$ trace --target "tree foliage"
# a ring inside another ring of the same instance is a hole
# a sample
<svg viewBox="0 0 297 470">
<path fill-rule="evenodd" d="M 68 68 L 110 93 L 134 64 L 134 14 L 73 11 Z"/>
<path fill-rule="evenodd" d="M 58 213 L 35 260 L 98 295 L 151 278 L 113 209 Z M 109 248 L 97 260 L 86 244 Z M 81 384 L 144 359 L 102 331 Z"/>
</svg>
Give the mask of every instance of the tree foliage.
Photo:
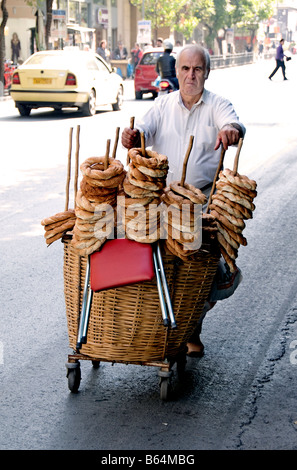
<svg viewBox="0 0 297 470">
<path fill-rule="evenodd" d="M 199 23 L 204 26 L 208 32 L 207 42 L 211 43 L 220 29 L 226 30 L 228 28 L 236 26 L 241 27 L 245 27 L 256 32 L 260 21 L 267 19 L 272 15 L 275 2 L 274 0 L 168 0 L 131 0 L 131 4 L 138 7 L 142 11 L 144 6 L 144 18 L 151 21 L 154 38 L 156 38 L 160 27 L 167 26 L 174 30 L 182 33 L 186 39 L 190 39 L 193 35 L 194 30 Z"/>
</svg>

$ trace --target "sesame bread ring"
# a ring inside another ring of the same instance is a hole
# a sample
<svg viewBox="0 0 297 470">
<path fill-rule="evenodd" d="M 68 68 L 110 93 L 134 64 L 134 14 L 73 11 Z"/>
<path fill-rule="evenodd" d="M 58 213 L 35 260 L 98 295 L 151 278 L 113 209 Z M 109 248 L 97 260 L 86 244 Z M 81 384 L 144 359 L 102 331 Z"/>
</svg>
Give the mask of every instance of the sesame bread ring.
<svg viewBox="0 0 297 470">
<path fill-rule="evenodd" d="M 218 213 L 217 211 L 213 210 L 212 209 L 211 213 L 219 222 L 231 230 L 232 230 L 237 233 L 242 233 L 242 228 L 237 226 L 233 224 L 224 216 Z"/>
<path fill-rule="evenodd" d="M 41 221 L 41 225 L 45 226 L 46 225 L 61 221 L 75 216 L 74 210 L 70 209 L 69 210 L 55 214 L 55 215 L 44 219 Z"/>
<path fill-rule="evenodd" d="M 218 192 L 213 195 L 212 200 L 215 204 L 219 201 L 221 201 L 222 202 L 232 210 L 234 209 L 235 210 L 242 214 L 243 215 L 241 215 L 243 219 L 249 219 L 253 218 L 253 212 L 242 205 L 232 201 L 224 196 Z"/>
<path fill-rule="evenodd" d="M 113 158 L 109 158 L 108 163 L 108 167 L 105 171 L 104 167 L 105 161 L 105 157 L 90 157 L 83 162 L 80 167 L 81 171 L 84 176 L 88 176 L 89 178 L 102 180 L 107 180 L 121 174 L 124 169 L 123 165 L 120 161 Z"/>
<path fill-rule="evenodd" d="M 83 209 L 81 209 L 77 207 L 75 211 L 77 217 L 86 221 L 91 222 L 96 221 L 104 217 L 109 218 L 107 217 L 112 217 L 114 211 L 112 207 L 109 205 L 101 204 L 97 206 L 97 210 L 93 212 L 87 211 Z"/>
<path fill-rule="evenodd" d="M 251 190 L 256 190 L 257 185 L 256 181 L 252 180 L 250 180 L 247 176 L 243 175 L 240 175 L 229 169 L 224 169 L 222 173 L 231 183 Z"/>
<path fill-rule="evenodd" d="M 168 167 L 166 168 L 160 169 L 156 168 L 156 169 L 151 168 L 141 165 L 137 165 L 136 163 L 135 167 L 142 173 L 148 176 L 155 178 L 162 178 L 167 176 L 168 171 Z"/>
<path fill-rule="evenodd" d="M 207 202 L 207 198 L 199 189 L 192 185 L 185 183 L 182 187 L 178 181 L 175 181 L 170 184 L 170 187 L 174 193 L 175 193 L 189 199 L 190 200 L 194 203 L 199 204 L 204 204 Z"/>
<path fill-rule="evenodd" d="M 85 176 L 86 180 L 90 185 L 99 187 L 108 188 L 115 188 L 119 186 L 123 181 L 125 177 L 125 171 L 124 171 L 120 174 L 105 180 L 103 179 L 99 179 L 91 178 L 87 176 Z"/>
<path fill-rule="evenodd" d="M 105 196 L 101 198 L 96 198 L 97 200 L 96 201 L 92 201 L 87 198 L 82 194 L 81 190 L 80 189 L 77 193 L 76 198 L 76 205 L 80 208 L 88 211 L 93 212 L 103 203 L 103 204 L 107 204 L 113 207 L 116 203 L 116 197 L 114 196 L 108 196 L 110 197 Z"/>
<path fill-rule="evenodd" d="M 125 193 L 129 196 L 133 198 L 152 197 L 150 196 L 156 197 L 160 197 L 161 195 L 161 190 L 159 191 L 152 191 L 148 189 L 142 188 L 133 184 L 130 183 L 128 177 L 126 177 L 123 182 L 123 188 Z"/>
<path fill-rule="evenodd" d="M 239 227 L 243 230 L 245 228 L 245 224 L 242 218 L 238 218 L 218 206 L 214 204 L 210 204 L 209 208 L 212 210 L 214 210 L 218 213 L 223 216 L 232 224 Z"/>
<path fill-rule="evenodd" d="M 63 225 L 56 227 L 55 227 L 50 230 L 45 231 L 44 235 L 45 239 L 51 238 L 59 233 L 61 233 L 61 235 L 64 231 L 69 230 L 73 228 L 75 224 L 75 219 L 68 219 Z"/>
<path fill-rule="evenodd" d="M 112 194 L 115 194 L 116 190 L 116 188 L 102 187 L 92 185 L 88 183 L 86 177 L 83 177 L 80 184 L 80 188 L 84 196 L 88 197 L 97 197 L 108 196 Z"/>
<path fill-rule="evenodd" d="M 126 234 L 127 238 L 132 239 L 139 242 L 140 243 L 153 243 L 160 239 L 161 233 L 161 232 L 160 228 L 156 228 L 156 229 L 152 234 L 150 230 L 148 233 L 144 232 L 138 232 L 134 230 L 126 230 Z"/>
<path fill-rule="evenodd" d="M 142 155 L 142 148 L 133 148 L 128 151 L 128 155 L 133 163 L 137 165 L 148 167 L 154 169 L 163 169 L 168 167 L 168 160 L 166 156 L 150 150 L 146 150 L 146 155 L 144 158 Z"/>
<path fill-rule="evenodd" d="M 127 197 L 123 191 L 121 191 L 118 196 L 117 201 L 118 205 L 122 207 L 127 207 L 131 205 L 140 206 L 144 206 L 150 203 L 155 199 L 153 195 L 140 198 L 137 198 Z"/>
<path fill-rule="evenodd" d="M 171 187 L 166 187 L 164 190 L 164 194 L 166 195 L 168 200 L 173 204 L 173 203 L 179 205 L 177 206 L 181 207 L 186 204 L 194 207 L 194 203 L 188 199 L 183 197 L 182 196 L 175 193 L 169 188 Z"/>
<path fill-rule="evenodd" d="M 158 191 L 165 187 L 165 181 L 158 182 L 154 182 L 148 181 L 138 180 L 135 178 L 129 173 L 128 174 L 128 179 L 130 183 L 135 185 L 136 186 L 153 191 Z"/>
<path fill-rule="evenodd" d="M 229 199 L 233 202 L 238 203 L 238 204 L 243 206 L 251 211 L 254 211 L 255 209 L 255 205 L 249 200 L 236 194 L 222 190 L 218 190 L 217 193 L 217 194 L 221 194 L 228 199 Z"/>
</svg>

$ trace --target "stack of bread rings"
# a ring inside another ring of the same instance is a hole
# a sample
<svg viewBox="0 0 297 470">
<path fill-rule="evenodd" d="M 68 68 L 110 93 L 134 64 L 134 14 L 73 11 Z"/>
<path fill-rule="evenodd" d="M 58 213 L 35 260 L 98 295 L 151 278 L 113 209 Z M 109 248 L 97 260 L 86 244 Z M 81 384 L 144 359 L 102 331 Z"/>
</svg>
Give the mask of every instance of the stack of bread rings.
<svg viewBox="0 0 297 470">
<path fill-rule="evenodd" d="M 122 163 L 114 158 L 108 158 L 108 163 L 105 157 L 92 157 L 85 160 L 80 167 L 83 176 L 76 197 L 76 207 L 75 209 L 76 221 L 73 232 L 73 237 L 71 243 L 74 248 L 76 248 L 81 256 L 85 256 L 90 254 L 99 249 L 114 229 L 116 211 L 114 210 L 117 202 L 117 192 L 125 177 L 126 172 Z"/>
<path fill-rule="evenodd" d="M 161 201 L 161 197 L 163 189 L 166 185 L 166 180 L 168 169 L 168 160 L 166 156 L 150 150 L 146 150 L 139 148 L 133 148 L 129 150 L 128 155 L 130 161 L 127 174 L 123 182 L 123 190 L 119 195 L 118 202 L 122 210 L 122 219 L 126 237 L 144 243 L 152 243 L 158 240 L 161 236 L 160 221 L 160 209 L 157 208 Z"/>
<path fill-rule="evenodd" d="M 201 236 L 199 236 L 200 227 L 199 218 L 201 218 L 201 206 L 207 202 L 206 196 L 197 188 L 190 184 L 173 181 L 169 186 L 165 188 L 162 197 L 162 201 L 167 207 L 167 220 L 165 225 L 167 233 L 165 239 L 165 245 L 170 252 L 185 261 L 189 260 L 191 256 L 198 252 L 201 242 Z M 205 226 L 213 230 L 213 218 L 206 217 Z"/>
<path fill-rule="evenodd" d="M 236 270 L 236 263 L 235 261 L 238 256 L 238 250 L 240 245 L 247 246 L 247 239 L 241 234 L 245 226 L 244 220 L 252 219 L 255 206 L 253 201 L 257 194 L 256 189 L 257 185 L 256 181 L 252 180 L 247 177 L 229 169 L 224 169 L 219 174 L 219 178 L 216 184 L 216 191 L 212 198 L 211 203 L 209 206 L 211 212 L 209 213 L 215 217 L 218 230 L 217 237 L 222 254 L 232 273 Z"/>
<path fill-rule="evenodd" d="M 45 231 L 44 235 L 46 242 L 48 246 L 52 244 L 55 241 L 63 237 L 64 232 L 68 230 L 72 230 L 75 224 L 76 218 L 75 212 L 72 208 L 63 212 L 55 214 L 55 215 L 44 219 L 41 221 L 41 225 L 44 226 Z"/>
</svg>

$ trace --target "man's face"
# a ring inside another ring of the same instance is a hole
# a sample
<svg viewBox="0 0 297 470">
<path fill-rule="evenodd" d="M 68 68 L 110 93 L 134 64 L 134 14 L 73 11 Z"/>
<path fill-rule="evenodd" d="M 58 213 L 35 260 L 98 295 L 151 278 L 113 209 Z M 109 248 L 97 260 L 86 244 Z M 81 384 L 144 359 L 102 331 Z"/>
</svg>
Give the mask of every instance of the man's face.
<svg viewBox="0 0 297 470">
<path fill-rule="evenodd" d="M 209 71 L 206 71 L 205 60 L 203 54 L 195 50 L 189 50 L 189 49 L 182 52 L 179 58 L 178 73 L 178 78 L 180 90 L 182 94 L 193 96 L 199 95 L 203 92 L 205 81 L 208 76 Z"/>
</svg>

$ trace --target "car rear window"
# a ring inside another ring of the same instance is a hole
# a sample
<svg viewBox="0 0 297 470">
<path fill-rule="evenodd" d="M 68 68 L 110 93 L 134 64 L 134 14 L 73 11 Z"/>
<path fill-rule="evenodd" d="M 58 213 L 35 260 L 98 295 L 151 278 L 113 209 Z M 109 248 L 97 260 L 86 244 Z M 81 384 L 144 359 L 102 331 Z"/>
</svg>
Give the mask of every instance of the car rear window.
<svg viewBox="0 0 297 470">
<path fill-rule="evenodd" d="M 157 59 L 164 53 L 162 52 L 152 52 L 150 53 L 145 53 L 142 58 L 140 62 L 140 64 L 145 65 L 155 65 L 157 61 Z"/>
</svg>

